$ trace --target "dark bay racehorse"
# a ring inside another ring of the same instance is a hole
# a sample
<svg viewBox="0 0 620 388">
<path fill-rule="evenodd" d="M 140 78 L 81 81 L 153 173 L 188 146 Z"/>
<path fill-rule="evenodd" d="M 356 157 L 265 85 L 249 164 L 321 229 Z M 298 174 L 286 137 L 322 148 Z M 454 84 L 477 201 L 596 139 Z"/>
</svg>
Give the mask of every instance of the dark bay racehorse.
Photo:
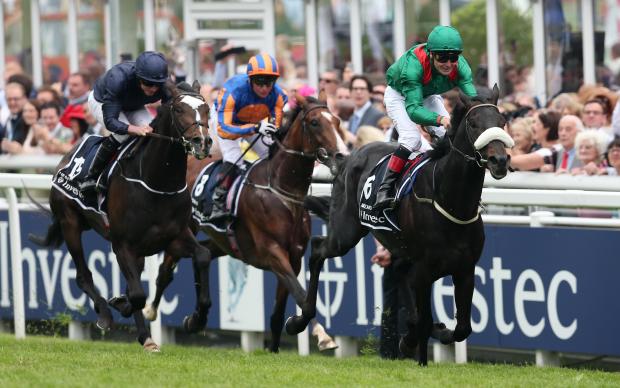
<svg viewBox="0 0 620 388">
<path fill-rule="evenodd" d="M 276 140 L 275 152 L 271 158 L 261 161 L 251 170 L 240 195 L 236 221 L 234 226 L 235 236 L 240 248 L 240 254 L 234 251 L 226 234 L 220 233 L 209 227 L 202 228 L 210 237 L 209 246 L 213 256 L 230 255 L 260 269 L 272 271 L 278 279 L 275 304 L 270 323 L 272 334 L 271 351 L 278 352 L 287 297 L 290 292 L 299 306 L 306 300 L 306 292 L 296 279 L 301 269 L 302 258 L 311 233 L 310 224 L 311 220 L 307 210 L 302 205 L 310 185 L 315 161 L 323 163 L 335 171 L 337 161 L 342 159 L 347 150 L 337 132 L 339 120 L 330 113 L 326 105 L 322 101 L 296 96 L 299 106 L 293 120 L 281 141 Z M 159 271 L 156 295 L 151 305 L 144 310 L 148 319 L 154 319 L 163 291 L 172 280 L 172 261 L 166 258 Z M 191 332 L 195 332 L 206 326 L 209 304 L 198 296 L 195 312 L 184 319 L 184 327 Z M 314 334 L 319 336 L 319 341 L 332 341 L 316 322 Z M 196 291 L 199 295 L 209 285 L 196 278 Z M 192 176 L 187 181 L 194 181 L 196 177 Z"/>
<path fill-rule="evenodd" d="M 156 119 L 151 123 L 155 134 L 141 141 L 133 152 L 133 156 L 121 159 L 108 180 L 107 211 L 109 227 L 101 215 L 91 210 L 85 210 L 54 187 L 49 195 L 53 222 L 44 238 L 32 236 L 33 241 L 45 246 L 59 246 L 64 240 L 76 266 L 78 286 L 92 299 L 98 317 L 97 324 L 101 329 L 110 329 L 113 322 L 112 314 L 106 301 L 94 286 L 91 272 L 86 265 L 81 238 L 82 232 L 91 228 L 110 241 L 119 265 L 127 283 L 127 295 L 110 299 L 109 305 L 119 310 L 124 317 L 134 316 L 138 330 L 138 340 L 148 351 L 159 351 L 158 345 L 153 342 L 147 329 L 141 311 L 145 304 L 146 296 L 139 279 L 144 267 L 144 257 L 165 251 L 174 263 L 182 257 L 193 257 L 201 279 L 208 280 L 208 268 L 211 257 L 209 251 L 198 243 L 189 227 L 191 211 L 191 202 L 185 179 L 188 152 L 199 158 L 207 157 L 211 143 L 207 130 L 209 108 L 198 92 L 200 86 L 196 81 L 192 89 L 181 90 L 170 84 L 166 85 L 173 97 L 170 101 L 159 108 Z M 62 159 L 57 169 L 63 168 L 71 159 L 75 149 Z M 202 297 L 208 299 L 208 288 Z"/>
<path fill-rule="evenodd" d="M 494 178 L 501 179 L 506 175 L 510 160 L 504 148 L 513 146 L 512 140 L 503 130 L 505 122 L 496 105 L 499 91 L 496 86 L 488 98 L 477 97 L 475 101 L 461 94 L 462 104 L 454 110 L 451 129 L 432 160 L 418 174 L 413 194 L 402 199 L 397 210 L 401 232 L 394 233 L 383 230 L 372 230 L 373 235 L 395 255 L 413 262 L 407 278 L 409 312 L 417 311 L 418 321 L 413 318 L 408 321 L 408 333 L 400 342 L 402 352 L 412 357 L 417 345 L 420 365 L 427 365 L 427 344 L 431 335 L 446 344 L 464 340 L 472 331 L 470 321 L 475 265 L 480 257 L 484 242 L 483 224 L 478 212 L 486 167 Z M 380 159 L 395 149 L 394 144 L 372 143 L 349 156 L 335 180 L 330 203 L 314 198 L 306 202 L 319 214 L 328 215 L 329 220 L 327 236 L 313 237 L 311 243 L 310 271 L 311 277 L 307 292 L 308 298 L 302 305 L 302 315 L 289 318 L 286 323 L 286 330 L 290 335 L 302 331 L 316 312 L 316 299 L 319 273 L 326 258 L 343 256 L 370 231 L 359 221 L 359 202 L 363 188 L 373 168 Z M 442 323 L 433 325 L 431 311 L 431 289 L 434 281 L 451 274 L 455 287 L 455 297 L 457 309 L 457 325 L 454 331 L 446 329 Z M 439 157 L 441 147 L 444 155 Z"/>
</svg>

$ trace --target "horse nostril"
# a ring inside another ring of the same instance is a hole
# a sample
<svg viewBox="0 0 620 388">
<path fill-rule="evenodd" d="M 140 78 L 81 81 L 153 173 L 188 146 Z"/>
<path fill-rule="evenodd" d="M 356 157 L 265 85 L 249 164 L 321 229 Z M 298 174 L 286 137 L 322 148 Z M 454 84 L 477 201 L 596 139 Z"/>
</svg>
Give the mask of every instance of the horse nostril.
<svg viewBox="0 0 620 388">
<path fill-rule="evenodd" d="M 492 164 L 497 165 L 499 161 L 498 162 L 498 158 L 494 155 L 488 157 L 488 163 Z"/>
</svg>

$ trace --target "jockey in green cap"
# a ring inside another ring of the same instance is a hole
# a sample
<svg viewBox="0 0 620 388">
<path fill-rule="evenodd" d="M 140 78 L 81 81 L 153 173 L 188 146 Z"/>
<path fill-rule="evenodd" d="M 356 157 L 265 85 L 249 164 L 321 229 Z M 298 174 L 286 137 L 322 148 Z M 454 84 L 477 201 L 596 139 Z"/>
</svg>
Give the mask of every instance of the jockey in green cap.
<svg viewBox="0 0 620 388">
<path fill-rule="evenodd" d="M 422 138 L 418 124 L 424 126 L 433 134 L 442 138 L 450 126 L 450 117 L 444 106 L 441 94 L 458 86 L 467 96 L 476 96 L 477 93 L 472 81 L 472 74 L 470 66 L 461 54 L 463 50 L 462 38 L 457 30 L 450 26 L 436 26 L 429 35 L 427 43 L 413 46 L 388 69 L 386 77 L 388 86 L 385 91 L 384 102 L 388 114 L 394 123 L 399 135 L 399 147 L 392 155 L 376 198 L 375 207 L 382 208 L 394 204 L 394 185 L 411 153 L 431 149 L 430 144 Z"/>
</svg>

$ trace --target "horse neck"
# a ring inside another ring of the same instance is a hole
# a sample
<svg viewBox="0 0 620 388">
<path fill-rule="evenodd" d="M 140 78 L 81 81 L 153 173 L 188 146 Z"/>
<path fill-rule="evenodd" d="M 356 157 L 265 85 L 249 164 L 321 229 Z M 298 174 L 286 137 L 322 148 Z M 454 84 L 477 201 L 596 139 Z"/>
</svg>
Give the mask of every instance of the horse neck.
<svg viewBox="0 0 620 388">
<path fill-rule="evenodd" d="M 477 212 L 484 182 L 485 170 L 474 161 L 467 160 L 459 153 L 454 148 L 458 149 L 464 153 L 473 157 L 473 145 L 468 141 L 465 125 L 465 121 L 463 120 L 454 139 L 452 150 L 442 159 L 439 173 L 436 178 L 439 182 L 439 190 L 437 194 L 437 198 L 440 205 L 456 218 L 463 219 L 469 219 Z"/>
<path fill-rule="evenodd" d="M 311 183 L 313 168 L 314 170 L 314 160 L 300 155 L 288 153 L 283 149 L 279 149 L 272 158 L 271 163 L 271 180 L 276 186 L 289 192 L 297 194 L 300 196 L 305 196 Z M 303 131 L 301 119 L 303 113 L 300 112 L 287 132 L 282 142 L 283 148 L 300 152 L 303 151 Z"/>
<path fill-rule="evenodd" d="M 149 186 L 158 188 L 161 191 L 177 191 L 185 186 L 185 181 L 187 166 L 187 157 L 182 146 L 178 143 L 174 143 L 164 139 L 151 138 L 148 139 L 140 156 L 140 176 Z M 174 129 L 169 111 L 165 110 L 160 113 L 160 117 L 155 125 L 154 132 L 165 136 L 174 137 L 179 136 Z"/>
</svg>

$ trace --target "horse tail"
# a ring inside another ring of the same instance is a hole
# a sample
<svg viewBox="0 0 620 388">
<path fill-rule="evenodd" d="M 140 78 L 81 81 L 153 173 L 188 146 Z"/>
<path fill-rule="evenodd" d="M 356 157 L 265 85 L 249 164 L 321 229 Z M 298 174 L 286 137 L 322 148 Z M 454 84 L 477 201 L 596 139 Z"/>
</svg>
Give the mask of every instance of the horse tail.
<svg viewBox="0 0 620 388">
<path fill-rule="evenodd" d="M 53 222 L 48 228 L 47 234 L 43 237 L 29 232 L 28 239 L 32 242 L 40 246 L 47 247 L 52 247 L 56 248 L 60 246 L 64 241 L 60 225 L 60 221 L 53 217 Z"/>
<path fill-rule="evenodd" d="M 52 218 L 53 222 L 48 228 L 47 234 L 44 237 L 29 233 L 28 238 L 30 241 L 40 246 L 46 247 L 50 247 L 52 246 L 56 248 L 62 244 L 64 240 L 59 220 L 55 218 L 52 212 L 33 198 L 27 188 L 23 186 L 24 191 L 30 200 L 39 210 Z"/>
<path fill-rule="evenodd" d="M 310 211 L 316 214 L 317 216 L 325 221 L 329 221 L 329 213 L 330 203 L 331 197 L 307 196 L 304 200 L 304 207 Z"/>
</svg>

